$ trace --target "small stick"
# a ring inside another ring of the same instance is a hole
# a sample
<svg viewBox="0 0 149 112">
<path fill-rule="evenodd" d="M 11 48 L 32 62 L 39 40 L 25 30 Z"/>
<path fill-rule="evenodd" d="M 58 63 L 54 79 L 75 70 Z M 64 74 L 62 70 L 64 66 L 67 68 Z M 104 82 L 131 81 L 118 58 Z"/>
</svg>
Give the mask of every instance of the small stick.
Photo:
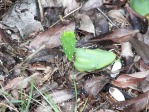
<svg viewBox="0 0 149 112">
<path fill-rule="evenodd" d="M 11 110 L 15 110 L 13 111 L 19 112 L 17 109 L 10 106 L 4 103 L 0 102 L 0 106 L 4 106 L 10 109 Z"/>
<path fill-rule="evenodd" d="M 67 14 L 63 17 L 57 21 L 52 25 L 48 28 L 50 28 L 54 26 L 58 23 L 63 19 L 64 19 L 70 15 L 78 10 L 82 7 L 82 3 L 81 6 Z"/>
<path fill-rule="evenodd" d="M 98 11 L 107 19 L 108 19 L 109 22 L 114 26 L 119 29 L 119 27 L 115 25 L 117 24 L 113 23 L 111 19 L 99 8 L 97 8 Z"/>
</svg>

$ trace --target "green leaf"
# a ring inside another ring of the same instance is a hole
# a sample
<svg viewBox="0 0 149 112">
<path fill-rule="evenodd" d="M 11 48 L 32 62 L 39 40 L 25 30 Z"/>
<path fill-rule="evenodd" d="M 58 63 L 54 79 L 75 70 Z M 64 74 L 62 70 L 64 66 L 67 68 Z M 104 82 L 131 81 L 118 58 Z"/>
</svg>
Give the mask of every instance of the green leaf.
<svg viewBox="0 0 149 112">
<path fill-rule="evenodd" d="M 93 50 L 89 49 L 77 48 L 76 51 L 76 58 L 74 64 L 75 68 L 79 71 L 81 72 L 88 71 L 88 72 L 103 68 L 104 67 L 105 67 L 110 64 L 115 60 L 116 56 L 113 52 L 109 51 L 107 51 L 99 49 L 95 49 Z"/>
<path fill-rule="evenodd" d="M 130 6 L 138 13 L 143 16 L 146 16 L 148 19 L 149 13 L 149 0 L 130 0 Z"/>
<path fill-rule="evenodd" d="M 76 44 L 76 42 L 75 35 L 73 31 L 67 31 L 63 32 L 63 33 L 61 37 L 62 46 L 65 54 L 70 62 L 71 60 L 72 62 L 73 58 L 74 52 Z"/>
</svg>

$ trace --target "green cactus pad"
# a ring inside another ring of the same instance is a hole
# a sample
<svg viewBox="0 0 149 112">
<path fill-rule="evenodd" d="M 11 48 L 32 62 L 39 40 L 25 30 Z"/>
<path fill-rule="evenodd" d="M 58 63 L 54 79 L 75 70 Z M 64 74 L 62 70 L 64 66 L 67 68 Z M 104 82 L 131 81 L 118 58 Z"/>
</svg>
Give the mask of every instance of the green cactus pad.
<svg viewBox="0 0 149 112">
<path fill-rule="evenodd" d="M 130 0 L 130 6 L 138 13 L 143 16 L 146 16 L 148 19 L 149 21 L 149 0 Z"/>
<path fill-rule="evenodd" d="M 69 61 L 72 61 L 73 59 L 74 52 L 76 44 L 76 42 L 75 35 L 73 31 L 67 31 L 63 32 L 63 33 L 60 39 L 61 39 L 63 49 L 65 54 Z"/>
<path fill-rule="evenodd" d="M 110 64 L 115 60 L 116 56 L 113 52 L 109 51 L 107 51 L 99 49 L 95 49 L 93 50 L 89 49 L 77 48 L 76 51 L 76 58 L 74 64 L 75 68 L 79 71 L 82 72 L 86 71 L 88 72 L 103 68 L 104 67 L 108 66 Z"/>
</svg>

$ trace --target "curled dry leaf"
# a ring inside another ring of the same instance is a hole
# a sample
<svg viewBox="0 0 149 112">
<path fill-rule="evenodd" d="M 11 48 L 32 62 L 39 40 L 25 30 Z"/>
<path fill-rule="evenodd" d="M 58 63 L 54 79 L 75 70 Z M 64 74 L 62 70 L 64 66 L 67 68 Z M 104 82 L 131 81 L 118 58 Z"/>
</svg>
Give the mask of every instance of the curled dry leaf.
<svg viewBox="0 0 149 112">
<path fill-rule="evenodd" d="M 48 27 L 47 28 L 54 24 L 55 22 L 59 20 L 59 16 L 61 15 L 62 17 L 63 15 L 64 10 L 63 12 L 64 9 L 61 7 L 49 7 L 45 9 L 45 13 L 44 22 L 43 21 L 44 26 Z"/>
<path fill-rule="evenodd" d="M 139 29 L 140 31 L 140 33 L 145 34 L 147 32 L 148 26 L 148 21 L 146 17 L 144 16 L 142 16 L 137 13 L 132 9 L 130 8 L 128 4 L 127 3 L 125 7 L 126 9 L 129 14 L 131 22 L 134 28 L 135 29 Z"/>
<path fill-rule="evenodd" d="M 125 24 L 129 25 L 129 23 L 126 18 L 122 15 L 122 12 L 121 14 L 119 10 L 111 10 L 108 12 L 108 16 L 116 20 L 117 22 L 122 23 L 125 25 Z"/>
<path fill-rule="evenodd" d="M 87 14 L 91 19 L 94 25 L 95 29 L 95 34 L 97 35 L 101 35 L 109 32 L 109 25 L 108 21 L 103 15 L 96 11 L 96 9 L 89 11 L 87 11 Z"/>
<path fill-rule="evenodd" d="M 73 101 L 68 101 L 70 102 L 61 103 L 60 105 L 62 112 L 74 112 L 75 104 L 75 102 Z"/>
<path fill-rule="evenodd" d="M 22 77 L 16 77 L 16 78 L 7 83 L 7 85 L 3 88 L 6 89 L 16 89 L 20 88 L 21 85 L 23 89 L 24 87 L 24 85 L 19 84 L 26 78 Z M 26 86 L 25 85 L 25 87 L 26 87 Z"/>
<path fill-rule="evenodd" d="M 99 92 L 109 81 L 109 79 L 107 77 L 103 76 L 99 77 L 95 77 L 86 81 L 84 85 L 84 90 L 85 90 L 87 94 L 92 95 L 95 97 L 96 97 L 96 96 Z"/>
<path fill-rule="evenodd" d="M 113 97 L 118 101 L 124 101 L 125 99 L 125 98 L 121 91 L 116 88 L 112 87 L 110 87 L 109 90 L 109 92 L 112 96 Z"/>
<path fill-rule="evenodd" d="M 83 13 L 84 14 L 79 14 L 78 13 L 77 18 L 81 19 L 80 24 L 80 25 L 79 29 L 87 32 L 95 34 L 95 29 L 93 24 L 90 18 L 87 14 Z"/>
<path fill-rule="evenodd" d="M 3 82 L 5 78 L 6 77 L 2 75 L 1 70 L 0 71 L 0 84 L 2 80 Z"/>
<path fill-rule="evenodd" d="M 99 110 L 95 111 L 97 112 L 116 112 L 114 110 L 106 109 L 101 109 Z"/>
<path fill-rule="evenodd" d="M 24 38 L 28 36 L 30 34 L 37 31 L 43 30 L 43 28 L 41 24 L 42 23 L 37 20 L 35 20 L 35 17 L 39 17 L 37 2 L 36 0 L 29 0 L 31 1 L 25 0 L 20 0 L 22 1 L 15 2 L 15 3 L 8 11 L 8 13 L 6 13 L 2 20 L 2 23 L 7 26 L 9 27 L 6 29 L 10 29 L 15 32 L 18 30 L 19 30 L 21 36 Z"/>
<path fill-rule="evenodd" d="M 149 26 L 148 29 L 147 33 L 143 35 L 144 42 L 148 45 L 149 45 Z"/>
<path fill-rule="evenodd" d="M 56 105 L 60 108 L 61 111 L 59 112 L 73 112 L 74 111 L 74 107 L 75 105 L 73 101 L 68 101 L 70 102 L 66 102 L 59 104 Z M 42 101 L 42 105 L 39 105 L 35 110 L 35 112 L 54 112 L 52 109 L 52 107 L 48 105 L 45 101 Z M 44 106 L 45 107 L 42 106 L 43 104 Z"/>
<path fill-rule="evenodd" d="M 53 112 L 52 109 L 52 107 L 48 105 L 46 101 L 44 100 L 42 100 L 41 104 L 43 104 L 36 107 L 38 108 L 35 108 L 35 112 Z"/>
<path fill-rule="evenodd" d="M 35 112 L 53 112 L 51 106 L 47 106 L 43 107 L 44 106 L 40 105 L 35 109 Z"/>
<path fill-rule="evenodd" d="M 91 9 L 99 7 L 103 5 L 103 4 L 102 0 L 88 0 L 82 7 L 81 9 L 83 10 L 87 10 L 86 11 Z"/>
<path fill-rule="evenodd" d="M 22 89 L 27 88 L 30 82 L 30 81 L 34 81 L 35 84 L 40 84 L 41 79 L 41 75 L 39 73 L 35 73 L 29 77 L 25 78 L 26 77 L 18 77 L 14 79 L 7 83 L 7 85 L 3 88 L 6 89 L 12 89 L 10 90 L 17 89 Z"/>
<path fill-rule="evenodd" d="M 93 15 L 89 15 L 91 18 L 94 24 L 96 37 L 98 35 L 100 35 L 105 34 L 109 32 L 109 25 L 108 20 L 102 15 L 98 14 L 94 13 L 96 14 L 93 13 Z"/>
<path fill-rule="evenodd" d="M 6 74 L 3 68 L 0 66 L 0 83 L 4 81 L 6 76 L 4 75 Z"/>
<path fill-rule="evenodd" d="M 1 41 L 5 42 L 9 42 L 9 41 L 8 37 L 4 34 L 3 30 L 0 28 L 0 42 L 3 42 Z"/>
<path fill-rule="evenodd" d="M 58 68 L 54 68 L 50 70 L 49 69 L 48 74 L 47 72 L 43 78 L 42 77 L 41 83 L 43 83 L 51 78 L 54 73 L 54 72 L 58 70 Z"/>
<path fill-rule="evenodd" d="M 61 7 L 65 8 L 65 14 L 69 13 L 70 11 L 74 10 L 79 7 L 79 4 L 75 1 L 77 0 L 68 0 L 70 1 L 66 0 L 41 0 L 41 3 L 44 8 L 51 7 Z"/>
<path fill-rule="evenodd" d="M 0 51 L 0 57 L 1 65 L 10 69 L 11 67 L 12 66 L 16 64 L 16 62 L 14 58 L 13 59 L 13 55 L 12 57 L 11 55 L 7 53 L 8 54 L 4 53 L 1 53 Z"/>
<path fill-rule="evenodd" d="M 138 30 L 133 30 L 121 29 L 117 29 L 113 31 L 110 31 L 112 32 L 105 34 L 107 35 L 100 36 L 102 35 L 97 36 L 96 39 L 93 39 L 88 42 L 97 42 L 110 40 L 117 43 L 120 43 L 129 41 L 135 34 L 139 32 Z"/>
<path fill-rule="evenodd" d="M 103 0 L 104 5 L 111 5 L 109 7 L 111 8 L 112 5 L 115 5 L 113 7 L 118 9 L 119 7 L 124 6 L 127 1 L 128 0 Z"/>
<path fill-rule="evenodd" d="M 140 68 L 139 66 L 140 71 L 144 71 L 149 70 L 149 65 L 145 64 L 143 60 L 140 60 Z"/>
<path fill-rule="evenodd" d="M 147 93 L 142 94 L 135 98 L 128 100 L 116 103 L 112 105 L 113 108 L 121 111 L 122 112 L 141 112 L 143 109 L 148 108 L 149 108 L 149 91 L 145 92 Z"/>
<path fill-rule="evenodd" d="M 58 90 L 56 91 L 52 91 L 51 95 L 50 93 L 49 95 L 56 104 L 58 103 L 62 103 L 66 101 L 70 100 L 75 97 L 74 96 L 74 95 L 71 91 L 65 90 Z"/>
<path fill-rule="evenodd" d="M 75 29 L 75 23 L 71 23 L 68 25 L 64 26 L 60 25 L 55 27 L 53 27 L 46 31 L 42 33 L 41 33 L 34 38 L 30 44 L 29 47 L 30 49 L 34 48 L 32 49 L 37 49 L 41 46 L 43 45 L 47 45 L 48 48 L 53 48 L 58 46 L 62 44 L 61 43 L 60 38 L 63 32 L 69 30 L 74 31 Z"/>
<path fill-rule="evenodd" d="M 56 82 L 52 82 L 51 84 L 51 82 L 47 84 L 42 85 L 44 86 L 39 89 L 39 90 L 41 93 L 45 93 L 54 89 L 58 87 L 58 84 Z M 36 98 L 40 96 L 41 95 L 36 89 L 33 94 L 33 98 Z"/>
<path fill-rule="evenodd" d="M 66 7 L 65 12 L 65 14 L 67 14 L 71 11 L 76 9 L 80 6 L 79 5 L 76 1 L 77 0 L 68 0 L 70 1 L 66 0 L 61 0 L 61 2 L 63 5 L 63 7 Z M 59 1 L 60 0 L 58 0 L 58 1 Z"/>
<path fill-rule="evenodd" d="M 20 96 L 19 91 L 15 89 L 11 91 L 12 96 L 15 100 L 19 100 Z"/>
<path fill-rule="evenodd" d="M 134 73 L 132 74 L 123 74 L 119 76 L 116 80 L 112 81 L 112 84 L 119 87 L 124 88 L 130 87 L 129 86 L 139 82 L 145 79 L 149 74 L 149 70 L 146 70 L 148 71 Z"/>
<path fill-rule="evenodd" d="M 149 91 L 149 81 L 147 80 L 143 80 L 145 81 L 141 81 L 138 85 L 139 85 L 139 89 L 140 89 L 144 92 L 145 92 Z"/>
<path fill-rule="evenodd" d="M 132 46 L 135 50 L 141 57 L 146 64 L 149 64 L 149 54 L 148 49 L 149 51 L 149 46 L 143 42 L 138 40 L 134 38 L 130 39 L 130 44 L 131 42 Z"/>
<path fill-rule="evenodd" d="M 55 59 L 57 59 L 61 58 L 63 54 L 62 53 L 60 50 L 56 49 L 44 49 L 40 50 L 35 56 L 34 55 L 30 61 L 30 63 L 39 62 L 48 62 L 53 63 Z"/>
</svg>

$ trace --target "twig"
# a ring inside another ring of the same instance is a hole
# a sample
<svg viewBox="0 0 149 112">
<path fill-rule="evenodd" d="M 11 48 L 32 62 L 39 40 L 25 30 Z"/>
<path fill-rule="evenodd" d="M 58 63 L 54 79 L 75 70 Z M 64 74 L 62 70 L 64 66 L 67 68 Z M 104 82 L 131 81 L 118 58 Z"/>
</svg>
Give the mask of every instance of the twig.
<svg viewBox="0 0 149 112">
<path fill-rule="evenodd" d="M 114 26 L 119 29 L 119 27 L 114 23 L 112 21 L 100 8 L 97 8 L 98 11 L 107 19 L 108 19 L 109 22 Z"/>
<path fill-rule="evenodd" d="M 4 103 L 0 102 L 0 105 L 2 105 L 9 108 L 11 110 L 15 110 L 13 111 L 19 112 L 17 109 L 10 106 Z"/>
<path fill-rule="evenodd" d="M 9 72 L 10 72 L 16 68 L 21 66 L 22 65 L 26 62 L 28 63 L 28 60 L 29 62 L 31 58 L 35 55 L 41 50 L 45 48 L 45 45 L 42 45 L 42 46 L 38 48 L 35 52 L 31 53 L 28 57 L 27 55 L 27 59 L 26 57 L 25 60 L 18 65 L 13 68 L 14 69 L 9 70 Z"/>
<path fill-rule="evenodd" d="M 67 14 L 63 17 L 54 23 L 54 24 L 49 27 L 50 28 L 54 26 L 61 21 L 61 19 L 64 19 L 73 13 L 79 10 L 82 6 L 82 3 L 80 7 L 79 7 Z"/>
</svg>

